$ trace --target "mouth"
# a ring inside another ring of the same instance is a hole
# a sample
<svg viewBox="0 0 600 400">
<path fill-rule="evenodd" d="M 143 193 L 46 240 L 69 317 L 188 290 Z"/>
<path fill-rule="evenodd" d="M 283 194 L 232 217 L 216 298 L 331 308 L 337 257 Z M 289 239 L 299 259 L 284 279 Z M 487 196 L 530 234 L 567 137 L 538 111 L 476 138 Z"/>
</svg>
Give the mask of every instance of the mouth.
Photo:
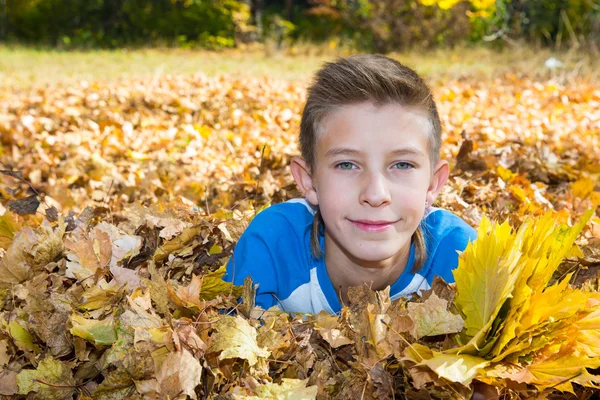
<svg viewBox="0 0 600 400">
<path fill-rule="evenodd" d="M 364 231 L 369 232 L 381 232 L 386 230 L 392 227 L 397 221 L 373 220 L 348 220 L 356 227 Z"/>
</svg>

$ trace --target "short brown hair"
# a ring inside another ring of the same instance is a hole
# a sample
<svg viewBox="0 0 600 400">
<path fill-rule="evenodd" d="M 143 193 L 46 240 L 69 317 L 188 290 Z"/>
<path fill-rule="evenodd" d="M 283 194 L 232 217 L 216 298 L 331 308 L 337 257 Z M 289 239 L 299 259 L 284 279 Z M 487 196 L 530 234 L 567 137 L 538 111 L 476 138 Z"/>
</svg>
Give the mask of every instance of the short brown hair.
<svg viewBox="0 0 600 400">
<path fill-rule="evenodd" d="M 367 102 L 371 102 L 378 106 L 393 103 L 422 110 L 427 113 L 431 124 L 430 146 L 431 162 L 432 166 L 439 162 L 441 142 L 441 123 L 435 102 L 429 87 L 415 71 L 399 62 L 382 55 L 368 55 L 364 54 L 342 58 L 325 64 L 315 75 L 314 80 L 308 91 L 308 97 L 302 114 L 299 139 L 302 156 L 313 172 L 316 165 L 316 148 L 317 138 L 322 129 L 324 119 L 334 111 L 342 106 Z M 415 264 L 414 271 L 419 271 L 427 257 L 424 234 L 420 226 L 413 235 L 412 240 L 415 246 Z M 312 227 L 311 240 L 311 247 L 314 257 L 318 259 L 323 255 L 318 238 L 324 226 L 320 211 L 317 211 Z"/>
</svg>

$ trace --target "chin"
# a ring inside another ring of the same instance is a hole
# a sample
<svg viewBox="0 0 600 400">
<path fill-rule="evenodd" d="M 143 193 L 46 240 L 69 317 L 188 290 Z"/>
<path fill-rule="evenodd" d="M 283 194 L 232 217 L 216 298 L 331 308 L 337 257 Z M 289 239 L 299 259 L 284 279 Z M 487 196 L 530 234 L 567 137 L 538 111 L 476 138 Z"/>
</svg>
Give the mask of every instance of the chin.
<svg viewBox="0 0 600 400">
<path fill-rule="evenodd" d="M 358 259 L 365 261 L 372 262 L 377 262 L 386 260 L 393 257 L 398 254 L 402 249 L 390 246 L 385 246 L 370 244 L 364 244 L 363 242 L 362 246 L 355 246 L 352 251 L 349 252 Z"/>
</svg>

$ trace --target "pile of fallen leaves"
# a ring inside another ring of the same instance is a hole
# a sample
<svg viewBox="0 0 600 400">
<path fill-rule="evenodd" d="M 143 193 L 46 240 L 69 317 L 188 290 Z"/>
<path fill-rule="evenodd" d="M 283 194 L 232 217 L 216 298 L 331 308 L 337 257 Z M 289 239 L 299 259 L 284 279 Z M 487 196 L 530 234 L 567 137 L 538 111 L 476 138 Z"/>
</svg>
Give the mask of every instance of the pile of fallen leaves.
<svg viewBox="0 0 600 400">
<path fill-rule="evenodd" d="M 438 203 L 479 228 L 479 237 L 461 256 L 452 286 L 438 280 L 422 296 L 390 302 L 388 293 L 353 287 L 350 304 L 338 315 L 293 315 L 256 308 L 250 280 L 240 289 L 222 281 L 225 263 L 249 220 L 265 205 L 298 196 L 286 165 L 297 152 L 296 139 L 306 82 L 197 77 L 36 89 L 0 93 L 0 300 L 2 316 L 0 330 L 0 396 L 47 399 L 200 398 L 280 399 L 347 398 L 470 398 L 474 387 L 486 397 L 521 398 L 589 398 L 600 385 L 595 369 L 600 368 L 600 295 L 597 288 L 600 259 L 600 86 L 581 80 L 573 82 L 537 81 L 511 76 L 488 82 L 451 81 L 433 83 L 445 126 L 444 156 L 453 164 L 452 177 Z"/>
</svg>

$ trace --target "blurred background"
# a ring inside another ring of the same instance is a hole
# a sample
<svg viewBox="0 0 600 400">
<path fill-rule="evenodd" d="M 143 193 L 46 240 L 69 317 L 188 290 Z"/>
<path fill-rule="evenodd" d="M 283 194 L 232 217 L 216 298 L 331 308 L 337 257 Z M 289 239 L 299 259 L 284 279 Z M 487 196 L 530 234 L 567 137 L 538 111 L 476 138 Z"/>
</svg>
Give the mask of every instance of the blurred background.
<svg viewBox="0 0 600 400">
<path fill-rule="evenodd" d="M 152 46 L 217 49 L 234 48 L 255 43 L 271 43 L 278 49 L 306 43 L 378 52 L 403 51 L 417 46 L 422 49 L 478 44 L 502 47 L 520 42 L 538 47 L 575 48 L 598 53 L 600 45 L 600 2 L 591 0 L 347 0 L 0 0 L 0 40 L 10 44 L 29 44 L 65 48 L 108 48 Z"/>
</svg>

